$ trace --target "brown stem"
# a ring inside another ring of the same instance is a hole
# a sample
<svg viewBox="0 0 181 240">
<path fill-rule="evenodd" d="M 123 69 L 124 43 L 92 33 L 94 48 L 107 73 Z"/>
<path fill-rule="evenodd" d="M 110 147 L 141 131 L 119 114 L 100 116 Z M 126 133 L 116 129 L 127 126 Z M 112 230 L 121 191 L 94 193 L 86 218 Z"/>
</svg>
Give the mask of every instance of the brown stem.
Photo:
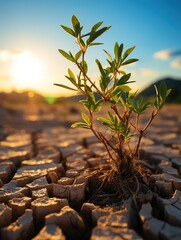
<svg viewBox="0 0 181 240">
<path fill-rule="evenodd" d="M 110 158 L 112 159 L 116 166 L 117 166 L 117 162 L 115 160 L 112 156 L 108 147 L 108 144 L 116 153 L 116 149 L 114 148 L 113 147 L 102 134 L 102 133 L 99 132 L 98 134 L 99 134 L 101 141 L 104 145 L 107 151 Z"/>
<path fill-rule="evenodd" d="M 130 157 L 132 160 L 133 154 L 133 153 L 130 146 L 128 141 L 125 141 L 127 146 L 130 153 Z"/>
<path fill-rule="evenodd" d="M 153 120 L 156 115 L 157 115 L 158 111 L 156 109 L 156 111 L 157 112 L 153 111 L 151 116 L 148 122 L 145 127 L 144 127 L 142 131 L 145 132 L 146 132 L 147 129 Z"/>
<path fill-rule="evenodd" d="M 139 120 L 139 113 L 137 113 L 136 116 L 135 124 L 137 131 L 139 128 L 138 129 Z"/>
<path fill-rule="evenodd" d="M 123 119 L 120 115 L 116 106 L 112 105 L 111 107 L 117 115 L 119 118 L 122 123 L 123 121 Z"/>
<path fill-rule="evenodd" d="M 151 116 L 148 122 L 142 130 L 138 130 L 139 132 L 139 137 L 138 141 L 134 155 L 136 156 L 138 153 L 139 148 L 140 146 L 141 140 L 144 134 L 153 120 L 156 115 L 157 115 L 158 111 L 154 112 L 156 111 L 153 111 Z"/>
</svg>

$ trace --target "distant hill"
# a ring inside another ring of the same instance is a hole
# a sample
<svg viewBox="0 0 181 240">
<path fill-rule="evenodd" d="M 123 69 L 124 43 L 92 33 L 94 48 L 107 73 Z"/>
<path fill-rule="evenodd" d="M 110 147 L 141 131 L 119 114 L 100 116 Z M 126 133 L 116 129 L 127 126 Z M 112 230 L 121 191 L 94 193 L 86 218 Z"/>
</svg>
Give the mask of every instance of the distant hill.
<svg viewBox="0 0 181 240">
<path fill-rule="evenodd" d="M 139 94 L 142 96 L 148 98 L 155 96 L 155 91 L 154 84 L 158 87 L 162 80 L 163 81 L 166 83 L 167 87 L 172 89 L 171 93 L 170 94 L 167 99 L 167 102 L 177 102 L 181 103 L 181 80 L 177 79 L 178 80 L 171 78 L 168 77 L 157 81 L 146 88 Z"/>
<path fill-rule="evenodd" d="M 15 91 L 13 91 L 9 93 L 1 92 L 0 93 L 0 104 L 4 102 L 15 103 L 21 103 L 21 102 L 25 103 L 29 102 L 32 97 L 33 97 L 34 101 L 37 102 L 45 102 L 44 97 L 37 93 L 32 91 L 25 91 L 20 93 Z"/>
<path fill-rule="evenodd" d="M 169 96 L 167 100 L 167 102 L 180 102 L 181 104 L 181 79 L 179 80 L 173 79 L 175 78 L 169 78 L 169 77 L 157 81 L 153 83 L 142 91 L 140 94 L 142 96 L 146 98 L 150 98 L 154 96 L 155 96 L 155 92 L 154 83 L 157 87 L 162 82 L 160 81 L 165 81 L 165 82 L 167 85 L 167 87 L 172 89 L 172 91 Z M 76 102 L 80 100 L 84 99 L 84 96 L 80 95 L 72 95 L 74 96 L 66 97 L 62 97 L 58 98 L 58 100 L 59 102 L 67 100 L 66 101 Z M 96 98 L 99 99 L 99 96 L 95 93 Z"/>
</svg>

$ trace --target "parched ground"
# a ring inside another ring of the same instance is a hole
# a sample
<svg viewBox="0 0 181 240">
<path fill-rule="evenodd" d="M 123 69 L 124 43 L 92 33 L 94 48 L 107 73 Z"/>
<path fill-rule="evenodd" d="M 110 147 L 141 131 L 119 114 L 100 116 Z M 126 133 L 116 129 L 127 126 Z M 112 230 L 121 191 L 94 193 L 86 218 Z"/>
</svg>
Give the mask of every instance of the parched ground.
<svg viewBox="0 0 181 240">
<path fill-rule="evenodd" d="M 87 239 L 96 240 L 102 239 L 107 240 L 111 239 L 122 240 L 130 239 L 175 240 L 181 240 L 181 122 L 181 105 L 169 105 L 165 106 L 143 139 L 140 153 L 144 166 L 152 171 L 152 188 L 145 193 L 139 193 L 136 198 L 138 205 L 130 198 L 118 207 L 110 206 L 101 207 L 91 202 L 90 187 L 85 176 L 92 168 L 101 167 L 106 169 L 107 161 L 104 148 L 89 131 L 80 129 L 71 129 L 66 127 L 80 118 L 73 103 L 60 108 L 54 105 L 48 107 L 33 105 L 28 105 L 22 108 L 0 108 L 0 240 L 23 240 L 31 239 L 40 240 Z M 144 125 L 145 118 L 142 122 Z"/>
</svg>

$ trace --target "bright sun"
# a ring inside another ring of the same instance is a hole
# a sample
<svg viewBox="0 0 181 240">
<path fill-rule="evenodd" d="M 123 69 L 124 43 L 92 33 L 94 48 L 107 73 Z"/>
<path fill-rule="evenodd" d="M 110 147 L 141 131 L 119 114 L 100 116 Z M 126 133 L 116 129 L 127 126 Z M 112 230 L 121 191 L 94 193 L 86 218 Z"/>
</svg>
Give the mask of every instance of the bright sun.
<svg viewBox="0 0 181 240">
<path fill-rule="evenodd" d="M 28 51 L 25 51 L 15 59 L 13 64 L 12 67 L 12 74 L 13 80 L 16 86 L 16 88 L 21 89 L 36 89 L 42 84 L 43 72 L 43 68 L 41 62 L 33 56 L 32 52 Z"/>
</svg>

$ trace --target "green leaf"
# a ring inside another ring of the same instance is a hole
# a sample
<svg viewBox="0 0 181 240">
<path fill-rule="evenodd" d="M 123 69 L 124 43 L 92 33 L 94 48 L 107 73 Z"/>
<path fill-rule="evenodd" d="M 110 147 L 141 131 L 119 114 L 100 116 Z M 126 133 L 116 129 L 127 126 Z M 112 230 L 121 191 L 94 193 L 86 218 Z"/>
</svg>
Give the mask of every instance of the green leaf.
<svg viewBox="0 0 181 240">
<path fill-rule="evenodd" d="M 111 62 L 113 61 L 113 60 L 110 54 L 105 50 L 104 51 L 108 57 Z"/>
<path fill-rule="evenodd" d="M 156 85 L 154 83 L 155 93 L 156 91 L 156 96 L 158 96 L 158 89 Z"/>
<path fill-rule="evenodd" d="M 119 47 L 118 54 L 119 58 L 123 57 L 122 56 L 122 53 L 124 45 L 122 43 Z"/>
<path fill-rule="evenodd" d="M 61 49 L 58 49 L 58 50 L 64 57 L 70 61 L 74 62 L 74 60 L 68 53 Z"/>
<path fill-rule="evenodd" d="M 88 98 L 90 102 L 94 104 L 95 102 L 95 98 L 94 94 L 92 90 L 89 86 L 86 86 L 86 89 L 88 94 Z"/>
<path fill-rule="evenodd" d="M 77 87 L 78 90 L 78 87 L 82 87 L 76 83 L 76 80 L 70 77 L 65 75 L 65 76 L 73 85 Z"/>
<path fill-rule="evenodd" d="M 91 110 L 91 106 L 89 101 L 85 100 L 81 100 L 78 102 L 82 103 L 86 110 L 90 111 Z"/>
<path fill-rule="evenodd" d="M 72 129 L 73 128 L 79 127 L 89 129 L 91 128 L 85 123 L 83 122 L 77 122 L 71 125 Z"/>
<path fill-rule="evenodd" d="M 119 57 L 118 53 L 119 49 L 119 46 L 117 42 L 116 42 L 114 46 L 114 52 L 116 61 L 118 61 Z"/>
<path fill-rule="evenodd" d="M 89 46 L 91 46 L 102 45 L 104 43 L 93 43 L 89 44 Z"/>
<path fill-rule="evenodd" d="M 124 85 L 125 86 L 119 86 L 119 90 L 120 89 L 124 92 L 128 92 L 132 89 L 128 86 Z"/>
<path fill-rule="evenodd" d="M 100 72 L 103 77 L 105 77 L 105 73 L 103 68 L 99 60 L 97 59 L 95 60 L 98 66 Z"/>
<path fill-rule="evenodd" d="M 78 36 L 79 35 L 81 30 L 80 25 L 80 23 L 77 17 L 73 15 L 72 18 L 72 25 L 74 29 L 76 36 Z"/>
<path fill-rule="evenodd" d="M 110 111 L 108 111 L 109 117 L 112 123 L 113 121 L 114 123 L 114 118 Z"/>
<path fill-rule="evenodd" d="M 54 83 L 54 85 L 64 88 L 70 90 L 77 91 L 77 90 L 62 84 L 60 84 Z"/>
<path fill-rule="evenodd" d="M 122 70 L 119 70 L 119 73 L 125 75 L 126 75 L 126 72 Z"/>
<path fill-rule="evenodd" d="M 167 93 L 167 87 L 165 82 L 163 81 L 162 81 L 159 86 L 159 92 L 163 101 L 165 101 L 167 96 L 166 97 Z"/>
<path fill-rule="evenodd" d="M 100 121 L 103 125 L 110 127 L 111 123 L 110 120 L 107 119 L 102 117 L 100 117 L 96 120 Z"/>
<path fill-rule="evenodd" d="M 91 28 L 91 32 L 94 32 L 95 31 L 102 25 L 103 21 L 101 21 L 99 22 L 92 26 L 94 27 Z"/>
<path fill-rule="evenodd" d="M 76 83 L 76 78 L 74 74 L 71 70 L 71 69 L 68 68 L 68 73 L 71 79 L 72 78 Z"/>
<path fill-rule="evenodd" d="M 168 89 L 167 92 L 166 96 L 167 95 L 168 96 L 172 90 L 173 89 Z"/>
<path fill-rule="evenodd" d="M 91 43 L 97 38 L 110 28 L 110 25 L 109 27 L 105 27 L 93 33 L 92 32 L 90 36 L 87 40 L 87 45 L 89 45 Z"/>
<path fill-rule="evenodd" d="M 140 59 L 133 58 L 128 60 L 127 60 L 121 64 L 122 66 L 130 64 L 135 62 L 139 60 Z"/>
<path fill-rule="evenodd" d="M 84 63 L 83 68 L 85 73 L 87 74 L 88 70 L 88 65 L 84 59 Z M 82 61 L 81 64 L 82 66 Z"/>
<path fill-rule="evenodd" d="M 84 113 L 82 113 L 82 119 L 87 123 L 85 124 L 90 125 L 90 120 L 88 116 Z"/>
<path fill-rule="evenodd" d="M 130 79 L 131 75 L 131 73 L 127 74 L 126 74 L 121 77 L 117 82 L 116 85 L 119 86 L 124 84 Z"/>
<path fill-rule="evenodd" d="M 129 56 L 130 54 L 135 48 L 135 46 L 132 47 L 126 50 L 124 54 L 123 53 L 123 57 L 122 61 L 123 61 L 127 58 L 128 54 Z"/>
<path fill-rule="evenodd" d="M 77 62 L 78 60 L 82 54 L 82 51 L 81 50 L 79 51 L 75 54 L 75 57 L 74 57 Z"/>
<path fill-rule="evenodd" d="M 104 102 L 101 98 L 100 100 L 96 102 L 95 107 L 95 112 L 99 112 L 101 108 L 103 102 Z"/>
<path fill-rule="evenodd" d="M 61 26 L 66 32 L 75 37 L 76 36 L 75 33 L 71 28 L 61 25 Z"/>
</svg>

